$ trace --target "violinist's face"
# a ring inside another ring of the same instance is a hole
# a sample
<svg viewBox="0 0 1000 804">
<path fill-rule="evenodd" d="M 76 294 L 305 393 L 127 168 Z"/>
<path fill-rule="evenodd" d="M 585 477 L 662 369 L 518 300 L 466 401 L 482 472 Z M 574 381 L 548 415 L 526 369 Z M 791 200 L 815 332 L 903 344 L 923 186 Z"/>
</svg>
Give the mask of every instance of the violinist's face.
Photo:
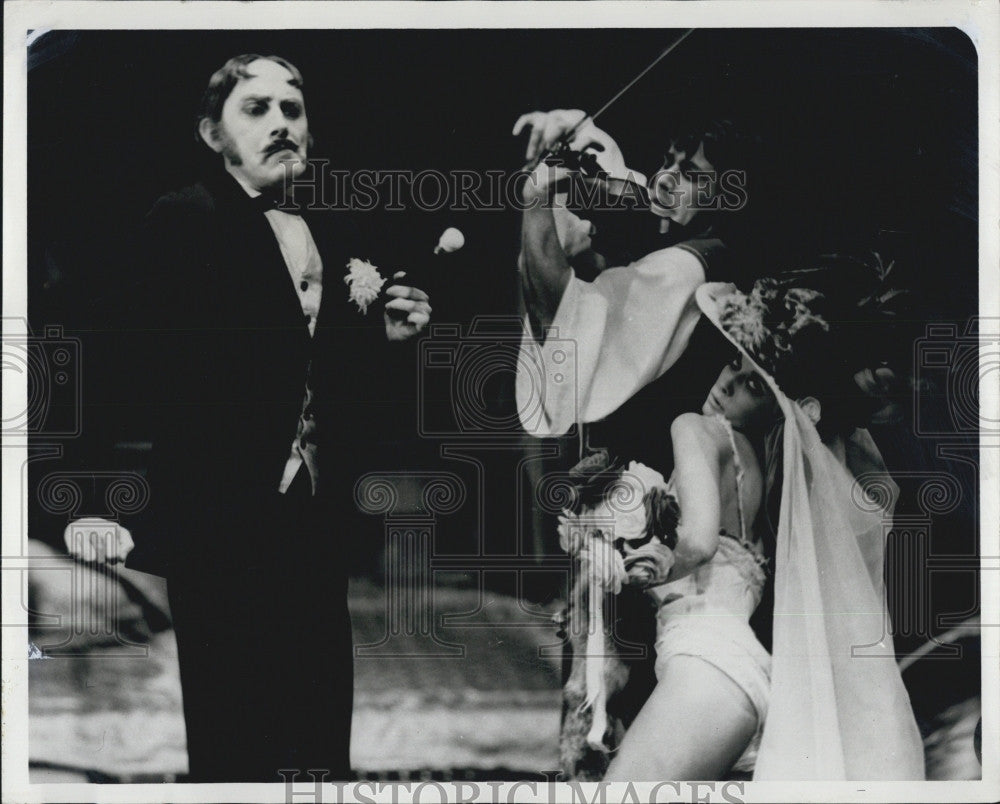
<svg viewBox="0 0 1000 804">
<path fill-rule="evenodd" d="M 739 354 L 731 363 L 724 367 L 704 403 L 702 413 L 707 416 L 722 415 L 737 429 L 746 432 L 766 430 L 777 414 L 777 404 L 773 394 L 763 378 L 744 355 Z"/>
<path fill-rule="evenodd" d="M 652 190 L 650 208 L 655 215 L 681 225 L 688 225 L 701 209 L 710 209 L 716 192 L 716 177 L 714 167 L 705 157 L 703 145 L 699 144 L 697 151 L 691 154 L 676 150 L 672 145 L 665 158 L 664 164 L 651 181 Z"/>
</svg>

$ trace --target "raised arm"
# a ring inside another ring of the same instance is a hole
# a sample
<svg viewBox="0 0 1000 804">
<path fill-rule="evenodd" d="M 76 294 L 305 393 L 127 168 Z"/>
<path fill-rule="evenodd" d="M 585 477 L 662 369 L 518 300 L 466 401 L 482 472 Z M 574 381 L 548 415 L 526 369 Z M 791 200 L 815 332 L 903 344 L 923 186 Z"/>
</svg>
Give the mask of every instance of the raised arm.
<svg viewBox="0 0 1000 804">
<path fill-rule="evenodd" d="M 572 270 L 559 239 L 549 189 L 558 170 L 542 165 L 527 177 L 522 195 L 525 205 L 522 217 L 521 248 L 519 260 L 522 294 L 534 337 L 540 342 L 544 341 L 545 328 L 551 325 L 565 290 L 572 276 Z"/>
<path fill-rule="evenodd" d="M 729 453 L 725 434 L 707 418 L 695 413 L 686 413 L 676 418 L 671 427 L 672 446 L 675 459 L 675 482 L 681 515 L 675 552 L 675 562 L 668 579 L 672 581 L 687 575 L 712 558 L 718 548 L 721 517 L 721 481 L 723 462 Z"/>
<path fill-rule="evenodd" d="M 560 234 L 568 228 L 564 221 L 574 217 L 554 199 L 555 183 L 569 174 L 567 170 L 540 165 L 527 179 L 522 192 L 525 207 L 522 220 L 522 238 L 519 264 L 522 280 L 522 294 L 535 338 L 540 342 L 544 341 L 544 328 L 552 324 L 566 288 L 573 274 Z M 555 110 L 550 112 L 533 112 L 521 116 L 515 124 L 513 134 L 530 131 L 525 157 L 529 162 L 575 127 L 585 117 L 582 110 Z M 597 153 L 599 165 L 611 175 L 623 177 L 630 174 L 620 150 L 612 137 L 588 122 L 575 132 L 569 146 L 576 150 L 589 149 Z"/>
</svg>

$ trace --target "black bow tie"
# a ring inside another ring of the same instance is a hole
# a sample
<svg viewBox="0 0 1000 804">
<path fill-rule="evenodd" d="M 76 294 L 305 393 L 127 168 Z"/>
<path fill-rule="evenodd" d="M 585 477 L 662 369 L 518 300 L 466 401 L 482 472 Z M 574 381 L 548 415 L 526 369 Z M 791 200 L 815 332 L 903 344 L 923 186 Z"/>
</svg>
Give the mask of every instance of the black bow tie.
<svg viewBox="0 0 1000 804">
<path fill-rule="evenodd" d="M 280 192 L 265 192 L 257 196 L 249 199 L 254 210 L 262 213 L 276 209 L 280 211 L 295 215 L 301 215 L 302 210 L 296 203 L 292 195 L 284 193 Z"/>
</svg>

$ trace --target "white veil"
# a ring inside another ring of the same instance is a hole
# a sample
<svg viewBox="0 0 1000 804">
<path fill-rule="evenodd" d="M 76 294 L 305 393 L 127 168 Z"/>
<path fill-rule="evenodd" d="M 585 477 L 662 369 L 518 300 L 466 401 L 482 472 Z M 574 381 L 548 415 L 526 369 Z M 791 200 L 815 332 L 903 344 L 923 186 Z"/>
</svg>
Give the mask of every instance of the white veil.
<svg viewBox="0 0 1000 804">
<path fill-rule="evenodd" d="M 925 778 L 922 742 L 894 654 L 883 581 L 884 544 L 897 492 L 867 431 L 857 429 L 846 452 L 868 469 L 880 465 L 884 480 L 876 498 L 855 487 L 855 477 L 823 442 L 804 410 L 774 387 L 784 415 L 782 492 L 776 539 L 774 631 L 770 703 L 754 774 L 754 780 L 918 780 Z"/>
<path fill-rule="evenodd" d="M 721 333 L 752 361 L 775 394 L 784 417 L 782 441 L 782 483 L 775 552 L 775 594 L 770 703 L 755 767 L 754 780 L 923 780 L 925 776 L 922 741 L 894 654 L 883 579 L 885 543 L 898 491 L 869 432 L 857 429 L 837 454 L 822 442 L 813 421 L 798 403 L 788 398 L 772 377 L 720 323 L 719 301 L 737 289 L 726 283 L 706 283 L 695 292 L 698 305 Z M 854 477 L 874 472 L 880 483 L 871 494 L 858 487 Z"/>
</svg>

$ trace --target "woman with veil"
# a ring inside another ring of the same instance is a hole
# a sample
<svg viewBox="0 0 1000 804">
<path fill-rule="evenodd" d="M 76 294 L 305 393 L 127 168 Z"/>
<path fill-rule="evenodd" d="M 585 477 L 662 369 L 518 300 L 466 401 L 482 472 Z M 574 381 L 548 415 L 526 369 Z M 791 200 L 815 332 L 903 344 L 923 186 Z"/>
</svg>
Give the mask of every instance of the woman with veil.
<svg viewBox="0 0 1000 804">
<path fill-rule="evenodd" d="M 758 281 L 748 295 L 723 282 L 702 285 L 695 296 L 702 312 L 736 348 L 736 359 L 722 371 L 699 414 L 682 414 L 671 426 L 676 469 L 663 490 L 675 502 L 679 517 L 673 532 L 654 539 L 615 538 L 628 583 L 644 586 L 657 605 L 656 688 L 618 745 L 613 745 L 606 780 L 722 779 L 734 772 L 752 773 L 755 780 L 924 779 L 922 742 L 894 655 L 883 584 L 884 544 L 896 491 L 873 440 L 856 422 L 855 354 L 845 354 L 846 308 L 835 309 L 832 295 L 813 289 L 823 283 L 823 272 L 806 271 Z M 748 623 L 760 600 L 768 571 L 774 578 L 773 645 L 769 655 Z M 587 696 L 597 724 L 603 722 L 603 696 Z M 591 670 L 583 676 L 591 686 L 606 684 Z"/>
</svg>

